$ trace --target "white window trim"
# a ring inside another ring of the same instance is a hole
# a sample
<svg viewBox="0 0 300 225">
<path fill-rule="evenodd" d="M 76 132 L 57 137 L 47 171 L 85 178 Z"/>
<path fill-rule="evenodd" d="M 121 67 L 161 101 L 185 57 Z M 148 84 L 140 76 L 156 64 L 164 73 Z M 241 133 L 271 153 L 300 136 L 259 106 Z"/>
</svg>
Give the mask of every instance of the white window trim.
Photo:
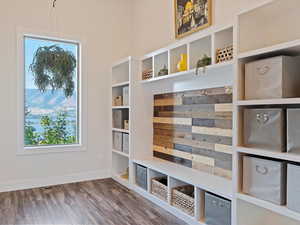
<svg viewBox="0 0 300 225">
<path fill-rule="evenodd" d="M 19 155 L 47 154 L 52 153 L 81 152 L 87 150 L 87 122 L 87 75 L 87 70 L 85 66 L 87 61 L 86 55 L 82 56 L 86 51 L 86 46 L 84 38 L 79 37 L 73 38 L 75 37 L 69 38 L 64 35 L 63 37 L 57 33 L 53 32 L 37 31 L 21 28 L 17 28 L 17 48 L 16 46 L 17 54 L 17 76 L 18 80 L 17 95 L 18 93 L 17 108 L 18 111 L 17 116 L 17 120 L 18 124 L 17 131 L 17 150 L 16 154 Z M 24 110 L 24 99 L 25 75 L 24 66 L 25 62 L 24 53 L 24 39 L 26 36 L 29 37 L 47 39 L 74 43 L 78 44 L 79 51 L 78 58 L 79 66 L 77 75 L 79 83 L 78 90 L 79 88 L 79 94 L 78 98 L 79 106 L 78 112 L 79 112 L 78 122 L 79 126 L 79 144 L 61 145 L 45 146 L 41 146 L 25 147 L 24 142 L 24 123 L 25 119 Z M 85 51 L 81 51 L 84 47 Z M 77 41 L 71 40 L 73 39 Z"/>
</svg>

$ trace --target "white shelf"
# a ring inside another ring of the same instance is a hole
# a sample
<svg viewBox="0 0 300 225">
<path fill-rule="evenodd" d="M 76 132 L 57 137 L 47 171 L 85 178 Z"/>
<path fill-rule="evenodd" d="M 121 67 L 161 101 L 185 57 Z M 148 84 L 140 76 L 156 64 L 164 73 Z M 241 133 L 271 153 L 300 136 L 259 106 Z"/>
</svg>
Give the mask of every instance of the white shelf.
<svg viewBox="0 0 300 225">
<path fill-rule="evenodd" d="M 300 39 L 298 40 L 296 40 L 279 44 L 268 47 L 255 50 L 242 53 L 238 54 L 238 58 L 240 59 L 252 57 L 262 56 L 267 57 L 271 57 L 275 55 L 281 55 L 279 54 L 285 55 L 283 54 L 295 55 L 299 55 L 300 51 Z"/>
<path fill-rule="evenodd" d="M 167 80 L 181 77 L 182 78 L 187 77 L 185 78 L 189 78 L 191 76 L 199 77 L 200 78 L 203 76 L 209 75 L 209 73 L 215 71 L 213 70 L 229 67 L 233 67 L 234 62 L 232 61 L 230 61 L 226 62 L 207 66 L 206 65 L 205 72 L 203 75 L 201 67 L 199 70 L 199 75 L 196 75 L 196 69 L 175 73 L 163 76 L 153 78 L 145 80 L 140 81 L 140 83 L 146 84 L 144 83 L 150 83 L 162 80 Z"/>
<path fill-rule="evenodd" d="M 253 100 L 241 100 L 237 101 L 237 105 L 241 106 L 262 105 L 276 105 L 293 104 L 300 104 L 300 98 L 284 98 L 280 99 L 271 99 Z"/>
<path fill-rule="evenodd" d="M 129 106 L 112 106 L 112 109 L 128 109 L 131 107 Z"/>
<path fill-rule="evenodd" d="M 122 178 L 121 175 L 112 175 L 112 179 L 113 179 L 122 185 L 128 188 L 129 190 L 130 187 L 129 180 Z"/>
<path fill-rule="evenodd" d="M 286 153 L 279 152 L 275 152 L 267 150 L 251 148 L 241 147 L 237 147 L 236 150 L 241 153 L 250 154 L 254 155 L 261 156 L 278 159 L 289 161 L 298 162 L 300 162 L 300 154 Z"/>
<path fill-rule="evenodd" d="M 232 181 L 221 177 L 202 172 L 170 162 L 156 158 L 145 160 L 133 160 L 135 163 L 140 164 L 146 167 L 151 169 L 182 181 L 195 186 L 201 189 L 214 193 L 223 197 L 231 200 L 233 195 L 232 194 Z"/>
<path fill-rule="evenodd" d="M 129 135 L 130 131 L 129 130 L 114 128 L 112 128 L 112 131 L 120 132 L 124 133 L 128 133 Z"/>
<path fill-rule="evenodd" d="M 239 193 L 237 195 L 238 200 L 239 199 L 247 202 L 261 207 L 274 212 L 281 215 L 288 217 L 289 217 L 295 220 L 300 221 L 300 214 L 289 209 L 285 206 L 279 206 L 275 204 L 262 200 L 255 198 L 245 194 Z"/>
<path fill-rule="evenodd" d="M 207 225 L 202 221 L 197 221 L 195 217 L 193 217 L 174 207 L 165 201 L 164 201 L 147 191 L 143 189 L 136 185 L 131 185 L 133 186 L 133 190 L 145 198 L 149 200 L 163 208 L 165 210 L 166 210 L 175 215 L 179 218 L 182 219 L 192 225 Z"/>
<path fill-rule="evenodd" d="M 112 85 L 112 89 L 113 88 L 119 87 L 128 86 L 130 82 L 128 81 L 124 81 L 126 82 L 117 83 Z"/>
<path fill-rule="evenodd" d="M 126 153 L 116 150 L 113 149 L 112 152 L 119 155 L 129 158 L 129 155 Z"/>
</svg>

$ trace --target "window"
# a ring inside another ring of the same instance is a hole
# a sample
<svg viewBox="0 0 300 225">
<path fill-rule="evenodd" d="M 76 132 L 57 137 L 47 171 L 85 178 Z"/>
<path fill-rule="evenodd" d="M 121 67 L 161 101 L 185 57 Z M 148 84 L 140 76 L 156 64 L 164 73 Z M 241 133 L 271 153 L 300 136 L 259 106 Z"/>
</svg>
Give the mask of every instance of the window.
<svg viewBox="0 0 300 225">
<path fill-rule="evenodd" d="M 75 145 L 80 143 L 79 102 L 79 60 L 79 46 L 77 43 L 25 36 L 24 39 L 24 85 L 24 147 L 54 146 Z"/>
</svg>

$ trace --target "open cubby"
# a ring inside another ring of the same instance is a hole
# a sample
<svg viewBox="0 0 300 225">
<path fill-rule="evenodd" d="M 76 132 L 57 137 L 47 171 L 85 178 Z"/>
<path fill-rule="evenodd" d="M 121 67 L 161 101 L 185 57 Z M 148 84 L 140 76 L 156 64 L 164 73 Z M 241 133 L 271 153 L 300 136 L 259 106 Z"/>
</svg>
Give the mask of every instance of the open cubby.
<svg viewBox="0 0 300 225">
<path fill-rule="evenodd" d="M 299 39 L 300 33 L 300 29 L 292 29 L 298 26 L 299 16 L 299 1 L 288 1 L 288 3 L 285 1 L 269 1 L 270 3 L 243 13 L 238 15 L 238 53 L 244 53 L 268 47 L 282 43 L 293 41 Z"/>
<path fill-rule="evenodd" d="M 113 123 L 113 128 L 121 129 L 125 129 L 125 125 L 124 124 L 126 120 L 129 120 L 129 109 L 114 109 L 112 114 L 113 118 L 112 117 Z"/>
<path fill-rule="evenodd" d="M 129 106 L 129 85 L 127 84 L 125 85 L 114 87 L 112 89 L 112 101 L 113 99 L 112 105 L 115 106 Z M 119 97 L 121 97 L 121 104 L 116 104 L 116 103 L 115 99 Z"/>
<path fill-rule="evenodd" d="M 190 43 L 189 52 L 189 68 L 191 69 L 195 69 L 197 66 L 197 62 L 202 59 L 204 55 L 207 55 L 208 57 L 212 57 L 212 51 L 211 53 L 212 45 L 212 37 L 210 36 L 208 36 L 192 42 Z"/>
<path fill-rule="evenodd" d="M 177 70 L 177 65 L 181 59 L 181 55 L 184 54 L 188 55 L 187 54 L 187 45 L 184 45 L 180 46 L 170 50 L 170 73 L 174 73 L 181 72 Z M 187 64 L 189 59 L 187 57 Z"/>
<path fill-rule="evenodd" d="M 115 85 L 120 83 L 129 82 L 129 62 L 124 62 L 120 64 L 113 67 L 112 70 L 112 85 Z"/>
<path fill-rule="evenodd" d="M 154 76 L 153 71 L 153 57 L 148 57 L 142 60 L 142 75 L 141 75 L 143 80 L 145 79 L 143 75 L 146 71 L 147 72 L 152 75 L 152 76 L 148 78 L 147 76 L 147 80 L 148 79 L 152 78 Z"/>
<path fill-rule="evenodd" d="M 223 55 L 225 59 L 229 56 L 229 54 L 224 53 L 227 52 L 230 53 L 232 54 L 230 54 L 233 58 L 233 51 L 225 50 L 223 49 L 228 48 L 230 49 L 233 48 L 233 27 L 230 27 L 223 30 L 219 31 L 215 33 L 214 51 L 215 51 L 216 58 L 214 59 L 216 63 L 220 63 L 228 61 L 228 60 L 218 62 L 218 58 L 217 60 L 218 54 L 217 56 L 218 50 L 223 50 L 220 52 L 224 52 Z M 224 56 L 227 55 L 227 57 Z"/>
<path fill-rule="evenodd" d="M 115 177 L 119 179 L 127 180 L 128 182 L 129 177 L 127 176 L 128 174 L 129 162 L 127 157 L 117 154 L 112 154 L 112 162 L 114 166 L 113 165 L 112 171 L 113 177 Z"/>
<path fill-rule="evenodd" d="M 168 51 L 167 51 L 165 52 L 164 52 L 154 56 L 154 77 L 158 77 L 159 75 L 157 74 L 161 71 L 160 70 L 165 68 L 169 70 L 169 62 Z"/>
</svg>

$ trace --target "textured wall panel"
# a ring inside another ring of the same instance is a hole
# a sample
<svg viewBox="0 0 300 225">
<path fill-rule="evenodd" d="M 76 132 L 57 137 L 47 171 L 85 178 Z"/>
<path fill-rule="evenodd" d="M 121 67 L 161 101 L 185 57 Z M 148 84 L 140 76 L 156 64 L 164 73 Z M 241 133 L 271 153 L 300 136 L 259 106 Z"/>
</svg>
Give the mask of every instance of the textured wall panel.
<svg viewBox="0 0 300 225">
<path fill-rule="evenodd" d="M 192 91 L 154 95 L 154 110 L 153 125 L 154 131 L 153 146 L 154 156 L 166 160 L 192 168 L 227 178 L 231 178 L 232 164 L 232 89 L 229 87 L 221 87 Z"/>
</svg>

